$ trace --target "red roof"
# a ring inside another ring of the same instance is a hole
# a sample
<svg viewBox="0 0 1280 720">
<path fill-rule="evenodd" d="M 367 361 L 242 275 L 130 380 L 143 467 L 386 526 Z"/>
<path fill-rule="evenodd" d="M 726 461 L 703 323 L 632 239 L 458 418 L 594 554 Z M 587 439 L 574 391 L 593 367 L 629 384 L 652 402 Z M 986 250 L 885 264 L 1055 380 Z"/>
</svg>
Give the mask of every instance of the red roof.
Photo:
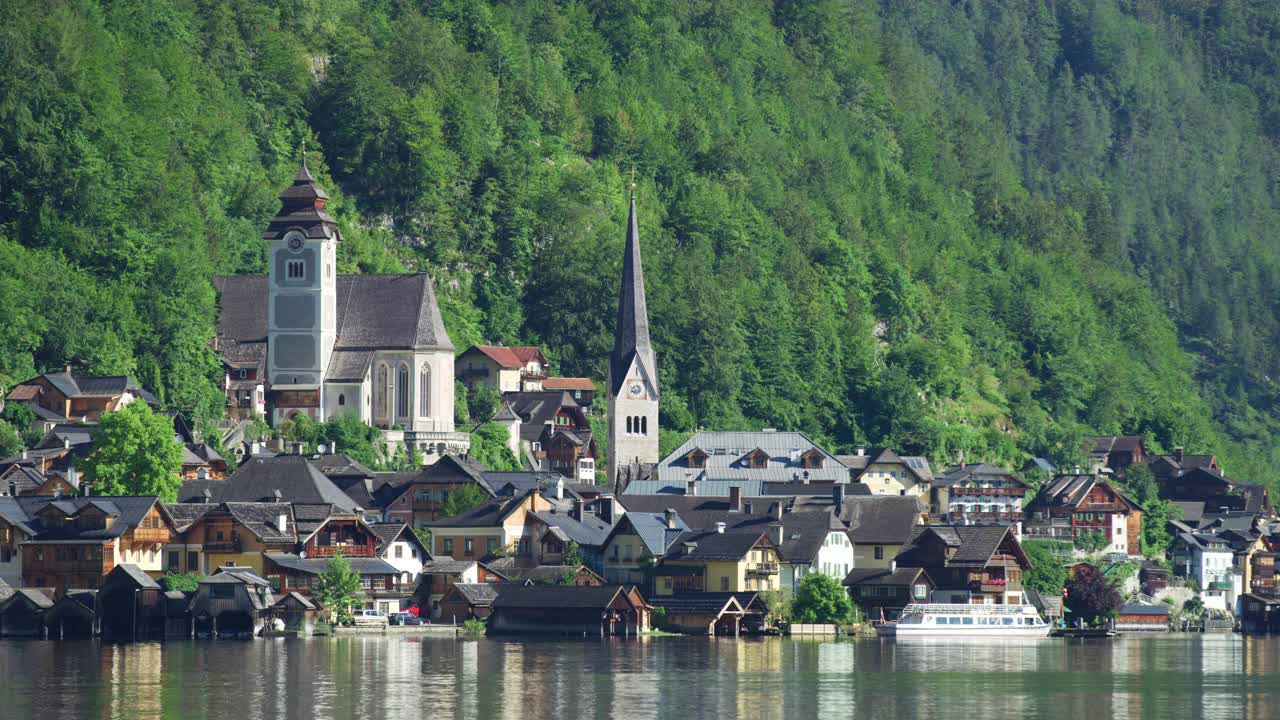
<svg viewBox="0 0 1280 720">
<path fill-rule="evenodd" d="M 546 378 L 542 383 L 544 390 L 594 390 L 594 383 L 588 378 Z"/>
<path fill-rule="evenodd" d="M 10 393 L 7 399 L 13 401 L 23 401 L 35 399 L 39 395 L 41 388 L 37 385 L 17 385 Z"/>
<path fill-rule="evenodd" d="M 518 368 L 535 359 L 545 362 L 545 358 L 539 348 L 530 346 L 520 347 L 486 346 L 478 344 L 475 348 L 489 357 L 501 366 L 507 368 Z"/>
</svg>

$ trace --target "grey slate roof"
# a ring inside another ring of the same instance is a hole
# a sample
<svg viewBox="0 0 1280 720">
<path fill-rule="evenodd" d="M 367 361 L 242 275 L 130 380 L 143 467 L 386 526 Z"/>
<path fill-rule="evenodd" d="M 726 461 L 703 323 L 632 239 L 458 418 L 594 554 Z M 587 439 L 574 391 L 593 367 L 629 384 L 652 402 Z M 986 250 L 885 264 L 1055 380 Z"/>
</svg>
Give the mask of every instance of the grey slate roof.
<svg viewBox="0 0 1280 720">
<path fill-rule="evenodd" d="M 954 526 L 928 526 L 918 528 L 910 543 L 905 547 L 896 559 L 898 565 L 904 567 L 931 567 L 917 555 L 917 543 L 925 533 L 932 533 L 943 539 L 948 546 L 956 548 L 953 555 L 945 562 L 945 567 L 966 566 L 982 566 L 990 559 L 1011 529 L 1005 526 Z"/>
<path fill-rule="evenodd" d="M 888 568 L 855 568 L 850 570 L 841 583 L 847 586 L 895 586 L 899 587 L 912 585 L 924 570 L 920 568 L 910 567 L 900 567 L 892 570 Z"/>
<path fill-rule="evenodd" d="M 833 531 L 844 531 L 844 527 L 831 511 L 786 512 L 782 519 L 783 531 L 781 544 L 778 548 L 784 562 L 793 563 L 811 563 L 815 560 L 828 535 Z"/>
<path fill-rule="evenodd" d="M 484 480 L 495 493 L 512 492 L 517 495 L 522 495 L 535 488 L 545 491 L 553 489 L 557 482 L 563 481 L 566 489 L 566 493 L 570 493 L 571 480 L 556 472 L 546 471 L 497 471 L 485 470 L 483 474 Z"/>
<path fill-rule="evenodd" d="M 297 572 L 309 574 L 320 574 L 327 569 L 330 559 L 326 558 L 304 558 L 290 553 L 266 552 L 263 556 L 282 567 Z M 352 557 L 347 559 L 354 571 L 361 575 L 398 575 L 399 571 L 393 566 L 381 559 Z"/>
<path fill-rule="evenodd" d="M 204 486 L 211 489 L 215 502 L 270 502 L 275 499 L 274 492 L 279 489 L 283 502 L 312 504 L 328 504 L 342 512 L 356 512 L 357 504 L 318 469 L 303 455 L 281 455 L 270 458 L 256 457 L 248 460 L 230 477 L 216 484 L 211 482 Z M 186 502 L 199 498 L 186 490 L 189 483 L 184 483 L 179 500 Z"/>
<path fill-rule="evenodd" d="M 38 609 L 46 610 L 52 607 L 54 603 L 43 591 L 35 588 L 17 588 L 9 598 L 0 606 L 0 610 L 7 610 L 10 605 L 17 602 L 24 602 Z"/>
<path fill-rule="evenodd" d="M 646 600 L 653 606 L 665 608 L 668 615 L 706 615 L 717 616 L 726 610 L 733 612 L 744 610 L 735 593 L 729 592 L 695 592 L 670 595 L 656 595 Z"/>
<path fill-rule="evenodd" d="M 471 560 L 456 560 L 447 556 L 441 556 L 425 564 L 419 574 L 426 575 L 431 574 L 454 575 L 461 574 L 477 563 L 477 561 Z"/>
<path fill-rule="evenodd" d="M 637 512 L 627 512 L 615 527 L 615 532 L 629 525 L 634 529 L 650 554 L 655 557 L 659 557 L 665 554 L 672 544 L 688 527 L 677 513 L 674 523 L 676 527 L 672 529 L 666 527 L 665 513 Z"/>
<path fill-rule="evenodd" d="M 1117 613 L 1120 615 L 1152 615 L 1169 616 L 1169 605 L 1160 604 L 1152 605 L 1124 604 Z"/>
<path fill-rule="evenodd" d="M 714 531 L 687 531 L 676 539 L 665 558 L 667 560 L 716 561 L 738 561 L 747 555 L 760 539 L 762 532 L 744 531 L 727 531 L 722 533 Z M 687 549 L 686 543 L 696 543 L 694 547 Z"/>
<path fill-rule="evenodd" d="M 334 349 L 338 351 L 397 349 L 429 349 L 454 350 L 444 325 L 429 275 L 419 273 L 391 275 L 340 275 L 336 278 L 337 334 Z M 242 343 L 264 341 L 267 335 L 266 316 L 268 290 L 266 275 L 238 275 L 234 276 L 214 276 L 213 281 L 220 303 L 218 335 Z"/>
<path fill-rule="evenodd" d="M 585 547 L 599 546 L 604 543 L 612 527 L 611 523 L 606 522 L 593 512 L 586 511 L 582 513 L 581 520 L 576 519 L 566 512 L 554 511 L 541 511 L 529 513 L 551 527 L 558 527 L 562 532 L 567 540 L 571 540 Z"/>
<path fill-rule="evenodd" d="M 275 544 L 296 542 L 298 537 L 293 515 L 292 505 L 288 503 L 251 503 L 227 502 L 222 505 L 229 513 L 261 542 Z M 284 532 L 279 529 L 279 517 L 283 514 L 286 518 Z"/>
<path fill-rule="evenodd" d="M 700 481 L 732 480 L 739 483 L 747 481 L 792 482 L 801 483 L 807 471 L 810 482 L 849 482 L 849 471 L 836 457 L 818 446 L 803 433 L 766 431 L 752 432 L 724 431 L 702 431 L 695 434 L 661 460 L 656 470 L 656 478 L 673 487 L 685 486 L 689 480 Z M 746 467 L 746 456 L 758 448 L 769 455 L 767 467 L 758 469 Z M 822 468 L 804 469 L 798 456 L 815 449 L 822 453 Z M 688 467 L 687 456 L 696 448 L 706 453 L 705 468 Z M 701 495 L 726 494 L 721 492 L 698 490 Z M 743 494 L 762 494 L 758 489 Z M 633 492 L 629 485 L 626 493 Z"/>
<path fill-rule="evenodd" d="M 917 499 L 911 496 L 859 496 L 845 499 L 839 519 L 850 528 L 850 537 L 855 544 L 874 544 L 893 545 L 902 544 L 908 541 L 920 519 L 921 508 Z"/>
<path fill-rule="evenodd" d="M 610 354 L 608 374 L 611 395 L 618 396 L 625 382 L 631 365 L 635 362 L 649 381 L 654 393 L 654 398 L 658 398 L 658 371 L 655 354 L 650 341 L 647 309 L 634 189 L 631 193 L 629 215 L 623 257 L 622 275 L 616 321 L 614 346 Z"/>
<path fill-rule="evenodd" d="M 38 377 L 43 377 L 68 398 L 83 397 L 112 397 L 121 395 L 127 391 L 132 392 L 151 405 L 156 406 L 161 404 L 154 395 L 140 386 L 132 377 L 123 375 L 115 376 L 77 376 L 65 371 L 46 373 Z M 32 383 L 36 377 L 19 384 L 24 385 Z"/>
<path fill-rule="evenodd" d="M 852 476 L 856 482 L 865 473 L 867 468 L 874 464 L 899 464 L 915 477 L 917 482 L 932 483 L 934 479 L 933 474 L 927 459 L 920 456 L 901 456 L 889 448 L 873 448 L 866 455 L 867 459 L 866 463 L 860 463 L 862 467 L 852 472 Z"/>
<path fill-rule="evenodd" d="M 984 478 L 998 478 L 1008 481 L 1012 481 L 1027 488 L 1027 483 L 1011 471 L 990 464 L 980 463 L 949 468 L 941 476 L 936 478 L 934 485 L 940 487 L 950 487 L 962 481 L 969 480 L 980 480 Z"/>
<path fill-rule="evenodd" d="M 331 479 L 352 477 L 365 478 L 374 478 L 377 474 L 368 467 L 346 454 L 340 453 L 329 453 L 311 456 L 310 461 L 320 472 Z"/>
<path fill-rule="evenodd" d="M 567 571 L 575 575 L 587 566 L 581 565 L 574 566 L 566 565 L 541 565 L 531 568 L 510 567 L 502 569 L 502 574 L 512 581 L 521 583 L 528 582 L 541 585 L 556 585 L 561 584 Z"/>
<path fill-rule="evenodd" d="M 363 381 L 368 375 L 372 363 L 374 352 L 367 350 L 336 350 L 331 354 L 330 361 L 325 377 L 326 382 L 358 383 Z"/>
<path fill-rule="evenodd" d="M 32 537 L 28 542 L 37 543 L 61 543 L 82 541 L 107 540 L 121 536 L 140 522 L 157 502 L 157 498 L 153 496 L 83 497 L 65 497 L 57 499 L 50 496 L 33 496 L 11 497 L 0 497 L 0 516 Z M 83 511 L 87 506 L 95 506 L 114 518 L 107 528 L 82 529 L 73 526 L 55 527 L 47 526 L 39 514 L 43 509 L 50 506 L 56 508 L 65 515 L 70 516 Z"/>
<path fill-rule="evenodd" d="M 120 563 L 113 569 L 111 574 L 119 574 L 127 577 L 140 589 L 151 589 L 158 590 L 162 587 L 145 572 L 140 569 L 136 564 L 130 563 Z"/>
<path fill-rule="evenodd" d="M 14 589 L 0 577 L 0 604 L 2 602 L 14 594 Z"/>
</svg>

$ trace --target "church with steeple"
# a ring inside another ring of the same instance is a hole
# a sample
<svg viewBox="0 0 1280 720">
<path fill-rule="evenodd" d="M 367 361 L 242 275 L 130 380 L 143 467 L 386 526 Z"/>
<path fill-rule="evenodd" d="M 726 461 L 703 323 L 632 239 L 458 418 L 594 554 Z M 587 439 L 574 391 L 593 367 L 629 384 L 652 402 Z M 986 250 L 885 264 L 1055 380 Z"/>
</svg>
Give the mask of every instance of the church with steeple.
<svg viewBox="0 0 1280 720">
<path fill-rule="evenodd" d="M 608 378 L 608 479 L 611 487 L 617 488 L 648 474 L 659 459 L 658 426 L 659 387 L 656 357 L 650 339 L 636 207 L 634 181 L 630 188 L 630 207 L 624 247 L 623 264 L 613 351 L 609 355 Z"/>
<path fill-rule="evenodd" d="M 244 417 L 260 413 L 274 425 L 300 415 L 327 422 L 347 413 L 384 430 L 384 442 L 416 446 L 429 461 L 468 449 L 469 435 L 454 431 L 454 348 L 445 329 L 430 277 L 425 273 L 385 275 L 338 275 L 336 265 L 341 233 L 335 220 L 325 209 L 327 196 L 303 163 L 292 184 L 280 194 L 281 210 L 268 223 L 263 236 L 267 246 L 267 274 L 214 277 L 220 313 L 213 347 L 223 360 L 230 417 Z"/>
</svg>

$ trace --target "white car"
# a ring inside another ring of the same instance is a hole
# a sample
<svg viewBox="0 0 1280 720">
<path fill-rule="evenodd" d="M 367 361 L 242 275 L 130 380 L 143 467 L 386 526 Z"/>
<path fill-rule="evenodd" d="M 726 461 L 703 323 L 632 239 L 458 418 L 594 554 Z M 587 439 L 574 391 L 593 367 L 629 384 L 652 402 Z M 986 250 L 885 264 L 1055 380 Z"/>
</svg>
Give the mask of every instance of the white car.
<svg viewBox="0 0 1280 720">
<path fill-rule="evenodd" d="M 356 626 L 375 627 L 386 627 L 388 623 L 387 615 L 382 610 L 368 609 L 356 609 L 352 611 L 353 624 Z"/>
</svg>

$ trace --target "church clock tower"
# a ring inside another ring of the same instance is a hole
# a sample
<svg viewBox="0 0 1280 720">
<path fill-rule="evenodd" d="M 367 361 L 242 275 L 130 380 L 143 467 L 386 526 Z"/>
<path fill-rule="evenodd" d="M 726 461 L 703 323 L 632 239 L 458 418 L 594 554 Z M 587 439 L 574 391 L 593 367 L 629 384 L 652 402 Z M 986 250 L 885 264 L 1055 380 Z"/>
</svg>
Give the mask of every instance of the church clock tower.
<svg viewBox="0 0 1280 720">
<path fill-rule="evenodd" d="M 611 486 L 617 487 L 620 473 L 632 478 L 637 466 L 657 464 L 659 458 L 658 427 L 658 409 L 659 391 L 656 358 L 650 342 L 636 210 L 635 186 L 632 182 L 628 224 L 624 250 L 623 269 L 615 334 L 615 343 L 609 359 L 608 382 L 608 414 L 609 454 L 608 477 Z"/>
<path fill-rule="evenodd" d="M 269 403 L 273 408 L 273 421 L 278 422 L 296 414 L 306 414 L 323 421 L 324 377 L 336 338 L 336 249 L 340 236 L 336 222 L 324 209 L 327 197 L 307 168 L 305 159 L 291 186 L 280 195 L 282 208 L 270 222 L 264 235 L 269 244 L 268 297 L 267 311 Z"/>
</svg>

